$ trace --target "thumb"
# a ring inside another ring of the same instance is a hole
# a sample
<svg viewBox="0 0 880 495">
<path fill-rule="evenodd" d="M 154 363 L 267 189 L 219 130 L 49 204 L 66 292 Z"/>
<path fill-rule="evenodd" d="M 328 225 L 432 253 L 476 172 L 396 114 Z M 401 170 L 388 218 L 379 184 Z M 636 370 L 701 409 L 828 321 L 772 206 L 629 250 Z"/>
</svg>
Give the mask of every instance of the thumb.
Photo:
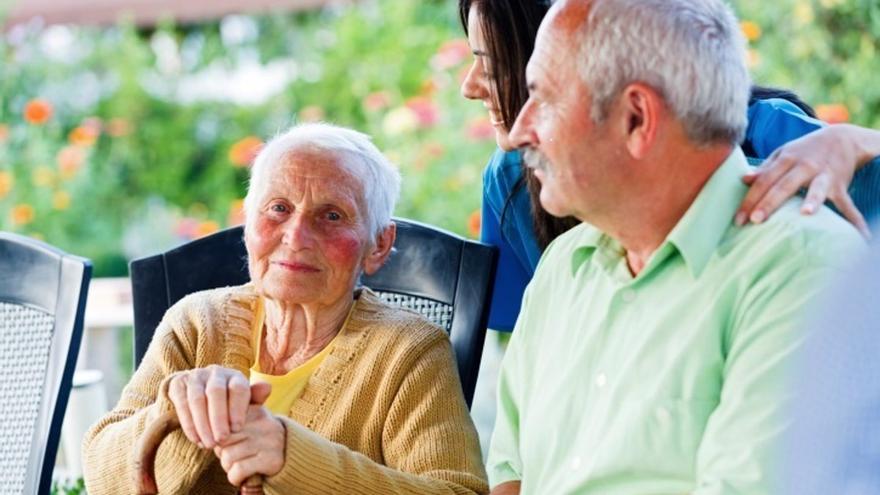
<svg viewBox="0 0 880 495">
<path fill-rule="evenodd" d="M 267 399 L 270 394 L 271 390 L 271 386 L 269 383 L 259 382 L 251 385 L 251 395 L 250 404 L 255 405 L 262 405 Z"/>
</svg>

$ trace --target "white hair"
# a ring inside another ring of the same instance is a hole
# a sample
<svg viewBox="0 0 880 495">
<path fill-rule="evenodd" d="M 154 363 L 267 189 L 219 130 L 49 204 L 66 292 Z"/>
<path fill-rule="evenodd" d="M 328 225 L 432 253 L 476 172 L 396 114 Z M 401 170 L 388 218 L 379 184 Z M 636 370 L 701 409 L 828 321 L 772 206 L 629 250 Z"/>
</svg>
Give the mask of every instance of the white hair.
<svg viewBox="0 0 880 495">
<path fill-rule="evenodd" d="M 611 103 L 629 83 L 642 82 L 660 92 L 669 108 L 682 123 L 690 140 L 702 145 L 720 142 L 739 143 L 744 136 L 747 123 L 747 109 L 751 84 L 745 57 L 745 41 L 734 13 L 722 0 L 594 0 L 587 21 L 574 35 L 582 61 L 580 75 L 592 93 L 592 119 L 598 123 L 606 119 Z"/>
<path fill-rule="evenodd" d="M 366 174 L 355 173 L 362 183 L 366 210 L 366 222 L 372 240 L 392 223 L 391 217 L 399 196 L 401 179 L 398 169 L 378 149 L 367 135 L 354 130 L 325 123 L 307 123 L 294 126 L 270 140 L 259 152 L 250 171 L 250 179 L 247 194 L 244 200 L 244 207 L 248 220 L 252 213 L 256 211 L 259 189 L 266 179 L 271 168 L 283 162 L 289 155 L 302 150 L 325 152 L 336 156 L 344 166 L 348 167 L 353 171 L 359 171 L 363 169 L 352 167 L 352 160 L 358 160 L 365 165 Z"/>
</svg>

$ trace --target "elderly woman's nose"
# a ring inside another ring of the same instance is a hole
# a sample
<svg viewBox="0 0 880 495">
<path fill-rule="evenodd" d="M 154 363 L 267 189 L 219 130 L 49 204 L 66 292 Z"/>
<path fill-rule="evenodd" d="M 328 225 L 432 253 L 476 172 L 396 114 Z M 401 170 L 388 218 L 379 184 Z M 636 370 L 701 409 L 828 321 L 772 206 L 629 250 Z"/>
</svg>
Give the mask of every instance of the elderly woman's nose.
<svg viewBox="0 0 880 495">
<path fill-rule="evenodd" d="M 478 100 L 486 98 L 489 94 L 486 78 L 485 78 L 480 61 L 478 59 L 474 61 L 461 84 L 461 93 L 463 97 L 470 99 Z"/>
<path fill-rule="evenodd" d="M 303 215 L 293 215 L 282 227 L 283 231 L 282 242 L 293 247 L 298 247 L 307 246 L 311 244 L 313 240 L 313 226 L 309 220 Z"/>
</svg>

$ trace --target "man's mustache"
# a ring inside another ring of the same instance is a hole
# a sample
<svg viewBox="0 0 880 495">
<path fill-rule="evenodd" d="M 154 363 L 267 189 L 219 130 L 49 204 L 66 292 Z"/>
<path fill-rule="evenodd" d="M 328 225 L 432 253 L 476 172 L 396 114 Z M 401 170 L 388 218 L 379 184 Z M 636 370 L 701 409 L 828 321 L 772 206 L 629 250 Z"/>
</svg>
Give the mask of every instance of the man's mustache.
<svg viewBox="0 0 880 495">
<path fill-rule="evenodd" d="M 547 173 L 549 167 L 549 161 L 546 156 L 535 148 L 525 148 L 523 152 L 523 160 L 527 167 Z"/>
</svg>

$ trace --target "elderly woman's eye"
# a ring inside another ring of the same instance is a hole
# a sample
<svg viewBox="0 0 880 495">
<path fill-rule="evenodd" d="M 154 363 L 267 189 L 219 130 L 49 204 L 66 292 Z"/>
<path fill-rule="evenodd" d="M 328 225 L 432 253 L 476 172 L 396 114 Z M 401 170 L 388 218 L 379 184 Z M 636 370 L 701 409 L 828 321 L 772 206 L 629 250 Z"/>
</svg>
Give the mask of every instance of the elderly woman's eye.
<svg viewBox="0 0 880 495">
<path fill-rule="evenodd" d="M 288 211 L 287 205 L 276 203 L 271 205 L 270 205 L 269 209 L 273 212 L 278 213 L 284 213 Z"/>
</svg>

